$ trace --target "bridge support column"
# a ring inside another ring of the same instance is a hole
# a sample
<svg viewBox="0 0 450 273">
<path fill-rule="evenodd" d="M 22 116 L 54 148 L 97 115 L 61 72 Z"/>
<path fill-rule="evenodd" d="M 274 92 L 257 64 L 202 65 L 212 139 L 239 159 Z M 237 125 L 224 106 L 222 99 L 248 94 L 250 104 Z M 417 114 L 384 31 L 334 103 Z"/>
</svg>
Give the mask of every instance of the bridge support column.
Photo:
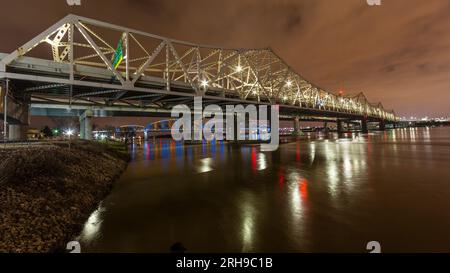
<svg viewBox="0 0 450 273">
<path fill-rule="evenodd" d="M 10 141 L 23 141 L 27 140 L 27 132 L 30 121 L 29 109 L 30 103 L 30 96 L 23 96 L 17 97 L 13 95 L 10 89 L 8 92 L 5 91 L 9 89 L 8 81 L 6 81 L 5 88 L 2 93 L 3 99 L 2 104 L 3 102 L 3 113 L 2 117 L 4 120 L 4 138 Z"/>
<path fill-rule="evenodd" d="M 15 124 L 10 124 L 8 129 L 9 133 L 8 137 L 9 141 L 22 141 L 27 139 L 27 131 L 28 127 L 27 125 Z"/>
<path fill-rule="evenodd" d="M 3 125 L 3 140 L 6 141 L 8 136 L 7 135 L 7 131 L 8 123 L 7 125 L 8 116 L 7 118 L 8 113 L 8 109 L 7 105 L 8 97 L 9 84 L 9 80 L 7 79 L 4 84 L 3 83 L 1 87 L 0 85 L 0 104 L 1 108 L 0 111 L 2 111 Z"/>
<path fill-rule="evenodd" d="M 82 119 L 80 117 L 80 132 L 79 130 L 80 135 L 80 139 L 85 139 L 85 125 Z"/>
<path fill-rule="evenodd" d="M 361 129 L 363 134 L 367 134 L 368 132 L 368 123 L 367 118 L 363 118 L 361 121 Z"/>
<path fill-rule="evenodd" d="M 243 133 L 245 138 L 250 140 L 251 139 L 250 122 L 250 117 L 246 115 L 245 121 L 244 124 L 244 129 Z"/>
<path fill-rule="evenodd" d="M 337 131 L 339 134 L 343 134 L 345 132 L 344 129 L 344 122 L 339 120 L 337 122 Z"/>
<path fill-rule="evenodd" d="M 297 136 L 300 135 L 301 131 L 300 130 L 300 119 L 299 117 L 295 117 L 294 120 L 294 130 L 293 134 Z"/>
<path fill-rule="evenodd" d="M 80 117 L 80 138 L 86 140 L 92 140 L 92 133 L 93 129 L 92 120 L 93 113 L 92 110 L 88 109 L 89 110 L 85 110 L 83 114 Z"/>
<path fill-rule="evenodd" d="M 379 130 L 381 131 L 385 131 L 386 129 L 386 125 L 385 120 L 380 120 L 379 123 Z"/>
<path fill-rule="evenodd" d="M 328 122 L 324 122 L 324 132 L 327 133 L 329 132 L 328 126 Z"/>
</svg>

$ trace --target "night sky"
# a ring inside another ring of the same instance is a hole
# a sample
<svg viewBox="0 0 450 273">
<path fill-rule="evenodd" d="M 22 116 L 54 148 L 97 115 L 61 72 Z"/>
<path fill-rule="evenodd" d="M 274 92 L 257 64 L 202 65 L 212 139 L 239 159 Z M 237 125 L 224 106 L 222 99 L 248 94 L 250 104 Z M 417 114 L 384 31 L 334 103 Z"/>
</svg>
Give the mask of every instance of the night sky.
<svg viewBox="0 0 450 273">
<path fill-rule="evenodd" d="M 167 0 L 163 1 L 151 0 L 82 0 L 82 7 L 73 7 L 66 5 L 66 0 L 12 1 L 2 0 L 0 22 L 0 52 L 9 52 L 26 42 L 69 13 L 85 16 L 177 39 L 198 43 L 241 48 L 255 48 L 271 47 L 303 77 L 327 90 L 335 92 L 342 88 L 348 95 L 363 91 L 372 102 L 381 101 L 386 108 L 395 110 L 399 116 L 428 116 L 433 117 L 450 116 L 450 0 L 382 0 L 382 6 L 368 6 L 365 0 L 221 0 Z"/>
</svg>

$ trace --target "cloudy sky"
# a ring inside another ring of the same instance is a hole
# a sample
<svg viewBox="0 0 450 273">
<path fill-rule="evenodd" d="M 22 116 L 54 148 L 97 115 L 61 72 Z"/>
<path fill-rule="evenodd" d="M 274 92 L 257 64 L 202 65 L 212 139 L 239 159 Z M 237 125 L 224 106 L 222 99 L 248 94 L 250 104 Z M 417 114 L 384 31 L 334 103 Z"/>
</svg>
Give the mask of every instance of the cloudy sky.
<svg viewBox="0 0 450 273">
<path fill-rule="evenodd" d="M 401 116 L 450 116 L 450 0 L 382 0 L 382 6 L 368 6 L 365 0 L 162 0 L 81 0 L 82 5 L 78 7 L 67 6 L 66 0 L 41 0 L 37 1 L 21 0 L 10 1 L 2 0 L 2 15 L 0 19 L 0 52 L 10 52 L 69 13 L 73 13 L 177 39 L 200 43 L 242 48 L 271 47 L 300 74 L 324 89 L 335 92 L 342 88 L 347 93 L 365 92 L 370 101 L 382 101 L 385 107 L 393 109 Z"/>
</svg>

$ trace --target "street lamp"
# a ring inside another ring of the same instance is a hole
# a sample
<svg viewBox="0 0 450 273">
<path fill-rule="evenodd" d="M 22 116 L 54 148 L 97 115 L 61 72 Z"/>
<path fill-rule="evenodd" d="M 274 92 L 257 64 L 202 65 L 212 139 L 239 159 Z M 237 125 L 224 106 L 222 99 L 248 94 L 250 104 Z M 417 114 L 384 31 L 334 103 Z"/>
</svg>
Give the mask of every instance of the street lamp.
<svg viewBox="0 0 450 273">
<path fill-rule="evenodd" d="M 69 130 L 65 131 L 65 135 L 68 136 L 69 140 L 69 150 L 71 147 L 71 137 L 73 134 L 74 133 L 72 129 L 67 129 Z"/>
</svg>

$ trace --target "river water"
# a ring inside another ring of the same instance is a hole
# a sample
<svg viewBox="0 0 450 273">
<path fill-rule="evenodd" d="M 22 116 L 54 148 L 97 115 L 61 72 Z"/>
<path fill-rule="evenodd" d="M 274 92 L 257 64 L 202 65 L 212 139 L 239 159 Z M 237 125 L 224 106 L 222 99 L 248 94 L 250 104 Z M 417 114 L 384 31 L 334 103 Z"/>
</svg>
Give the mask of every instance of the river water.
<svg viewBox="0 0 450 273">
<path fill-rule="evenodd" d="M 172 244 L 180 241 L 189 252 L 368 252 L 365 245 L 370 241 L 379 241 L 383 252 L 431 252 L 450 251 L 450 128 L 423 128 L 419 129 L 400 129 L 363 135 L 349 135 L 342 140 L 333 135 L 307 135 L 295 142 L 281 145 L 276 152 L 262 153 L 257 146 L 234 147 L 221 143 L 189 146 L 185 147 L 169 140 L 145 143 L 142 147 L 132 147 L 132 161 L 110 194 L 88 220 L 79 239 L 83 252 L 168 252 Z"/>
</svg>

